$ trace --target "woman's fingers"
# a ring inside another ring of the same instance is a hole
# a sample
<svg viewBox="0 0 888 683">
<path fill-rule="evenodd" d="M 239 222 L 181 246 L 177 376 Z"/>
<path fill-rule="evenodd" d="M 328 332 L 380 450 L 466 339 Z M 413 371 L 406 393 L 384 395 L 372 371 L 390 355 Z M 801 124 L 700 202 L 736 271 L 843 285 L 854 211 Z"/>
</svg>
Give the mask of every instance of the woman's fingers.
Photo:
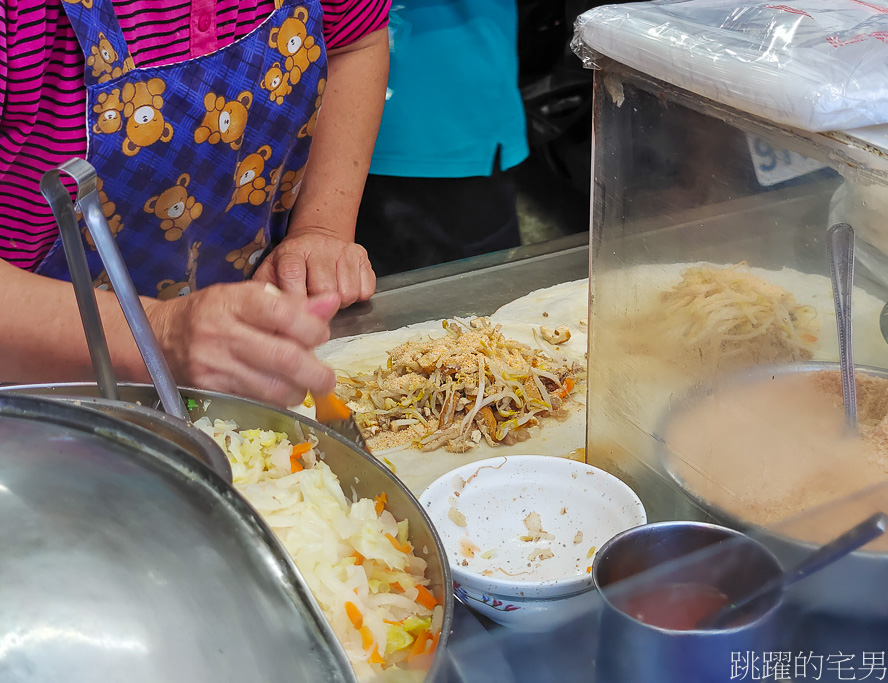
<svg viewBox="0 0 888 683">
<path fill-rule="evenodd" d="M 256 283 L 213 286 L 173 302 L 162 304 L 170 307 L 160 328 L 165 332 L 162 342 L 166 353 L 176 360 L 172 364 L 181 382 L 283 405 L 293 405 L 302 401 L 307 390 L 318 393 L 329 393 L 335 386 L 335 376 L 332 370 L 317 359 L 313 352 L 315 347 L 330 338 L 328 320 L 339 306 L 338 296 L 321 296 L 308 300 Z"/>
</svg>

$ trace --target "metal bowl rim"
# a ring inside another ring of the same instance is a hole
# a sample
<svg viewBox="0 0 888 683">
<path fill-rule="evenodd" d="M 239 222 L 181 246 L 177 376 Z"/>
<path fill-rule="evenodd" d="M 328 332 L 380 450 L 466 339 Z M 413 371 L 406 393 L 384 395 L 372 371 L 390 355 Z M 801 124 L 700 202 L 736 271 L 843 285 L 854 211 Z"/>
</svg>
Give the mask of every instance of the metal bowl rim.
<svg viewBox="0 0 888 683">
<path fill-rule="evenodd" d="M 763 533 L 783 543 L 812 552 L 823 545 L 788 536 L 774 529 L 745 520 L 720 508 L 691 490 L 669 464 L 669 448 L 663 436 L 672 420 L 695 405 L 699 400 L 714 393 L 718 388 L 711 384 L 694 387 L 680 395 L 664 413 L 659 420 L 656 431 L 653 435 L 659 445 L 661 456 L 654 465 L 668 476 L 692 502 L 715 518 L 742 530 L 744 534 Z M 740 385 L 773 376 L 840 369 L 837 361 L 804 361 L 793 363 L 757 366 L 725 375 L 719 381 L 737 380 Z M 857 559 L 871 561 L 883 561 L 888 555 L 888 551 L 857 550 L 849 555 Z M 855 371 L 888 380 L 888 369 L 871 366 L 855 364 Z M 868 491 L 880 487 L 888 487 L 888 481 L 883 481 L 860 491 Z M 804 515 L 814 511 L 810 510 L 799 514 Z"/>
<path fill-rule="evenodd" d="M 443 543 L 433 523 L 418 499 L 399 478 L 373 455 L 362 451 L 352 442 L 324 425 L 302 414 L 259 401 L 221 392 L 180 385 L 179 390 L 187 399 L 189 394 L 211 402 L 215 398 L 240 402 L 293 419 L 337 441 L 346 446 L 383 474 L 390 482 L 411 500 L 415 509 L 424 520 L 430 532 L 438 554 L 441 559 L 442 575 L 443 609 L 444 613 L 439 642 L 428 677 L 431 681 L 436 672 L 447 664 L 444 654 L 452 627 L 454 603 L 452 573 Z M 0 387 L 0 393 L 40 389 L 59 391 L 93 388 L 99 391 L 95 382 L 67 382 L 63 383 L 43 383 L 23 385 L 11 385 Z M 289 554 L 259 514 L 241 496 L 237 494 L 271 536 L 278 551 L 284 555 L 287 565 L 292 567 L 299 577 L 298 585 L 305 587 L 311 597 L 310 603 L 314 609 L 316 601 Z M 141 383 L 119 383 L 119 387 L 157 392 L 153 384 Z M 347 665 L 349 671 L 354 672 L 346 657 L 343 646 L 330 627 L 330 632 Z M 329 623 L 317 606 L 318 613 L 324 624 L 329 627 Z M 234 491 L 233 485 L 226 481 L 225 485 Z M 213 476 L 224 482 L 217 473 L 213 471 Z M 200 463 L 203 468 L 212 471 L 208 466 Z M 121 401 L 122 404 L 133 404 L 129 401 Z M 153 406 L 145 406 L 148 410 L 154 410 Z M 77 398 L 75 394 L 67 397 Z"/>
</svg>

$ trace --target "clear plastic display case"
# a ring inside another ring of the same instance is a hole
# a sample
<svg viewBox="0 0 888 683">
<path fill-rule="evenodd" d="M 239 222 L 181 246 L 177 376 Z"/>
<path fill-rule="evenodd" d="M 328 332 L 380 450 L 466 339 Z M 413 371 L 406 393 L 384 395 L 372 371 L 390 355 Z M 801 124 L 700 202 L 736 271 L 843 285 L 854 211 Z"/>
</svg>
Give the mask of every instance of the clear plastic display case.
<svg viewBox="0 0 888 683">
<path fill-rule="evenodd" d="M 698 96 L 602 57 L 595 75 L 588 425 L 587 461 L 615 473 L 633 486 L 642 498 L 651 521 L 697 519 L 740 529 L 761 540 L 787 566 L 876 511 L 888 510 L 888 351 L 882 312 L 888 297 L 888 136 L 878 128 L 846 133 L 808 133 L 786 127 Z M 888 541 L 881 539 L 798 585 L 793 595 L 798 611 L 832 621 L 840 614 L 850 634 L 855 624 L 871 624 L 883 639 L 888 622 Z M 840 380 L 837 324 L 826 244 L 828 227 L 844 221 L 855 229 L 856 260 L 853 296 L 853 349 L 857 371 L 858 435 L 846 434 Z M 798 621 L 802 650 L 837 650 L 839 628 L 815 632 Z M 857 636 L 856 649 L 876 646 Z"/>
</svg>

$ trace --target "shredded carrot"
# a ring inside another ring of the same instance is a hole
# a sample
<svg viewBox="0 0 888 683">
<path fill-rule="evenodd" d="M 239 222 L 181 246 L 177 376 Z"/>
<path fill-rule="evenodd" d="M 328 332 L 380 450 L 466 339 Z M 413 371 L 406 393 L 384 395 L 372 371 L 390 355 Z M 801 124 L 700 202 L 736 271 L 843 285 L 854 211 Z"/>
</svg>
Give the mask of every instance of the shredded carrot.
<svg viewBox="0 0 888 683">
<path fill-rule="evenodd" d="M 291 457 L 294 456 L 299 456 L 303 455 L 312 449 L 312 446 L 310 442 L 306 442 L 293 445 L 291 453 Z"/>
<path fill-rule="evenodd" d="M 390 588 L 391 592 L 401 593 L 405 592 L 405 590 L 401 585 L 401 584 L 397 582 L 394 582 L 390 584 Z"/>
<path fill-rule="evenodd" d="M 587 566 L 586 573 L 591 573 L 592 569 L 592 566 Z"/>
<path fill-rule="evenodd" d="M 381 664 L 385 664 L 385 659 L 381 656 L 378 651 L 378 647 L 374 645 L 373 650 L 370 656 L 369 661 L 372 663 Z"/>
<path fill-rule="evenodd" d="M 383 492 L 375 497 L 375 510 L 377 515 L 381 514 L 384 509 L 387 502 L 387 497 L 385 492 Z"/>
<path fill-rule="evenodd" d="M 405 659 L 410 669 L 415 670 L 428 670 L 432 664 L 432 656 L 437 647 L 440 631 L 433 637 L 426 631 L 422 631 L 417 637 L 410 652 Z"/>
<path fill-rule="evenodd" d="M 312 446 L 308 441 L 300 444 L 293 445 L 290 457 L 290 463 L 291 471 L 294 473 L 301 471 L 304 469 L 299 460 L 304 454 L 311 450 Z"/>
<path fill-rule="evenodd" d="M 385 535 L 395 549 L 403 553 L 407 554 L 411 552 L 413 548 L 408 542 L 403 544 L 391 535 L 392 534 L 387 533 Z"/>
<path fill-rule="evenodd" d="M 425 586 L 417 584 L 418 594 L 416 601 L 417 602 L 424 607 L 431 610 L 438 604 L 435 598 L 428 590 Z"/>
<path fill-rule="evenodd" d="M 383 622 L 390 625 L 403 625 L 404 621 L 404 620 L 397 621 L 393 621 L 384 619 Z"/>
<path fill-rule="evenodd" d="M 564 382 L 562 389 L 557 392 L 557 396 L 563 399 L 567 397 L 573 389 L 575 385 L 574 381 L 571 377 L 567 377 Z"/>
<path fill-rule="evenodd" d="M 411 657 L 415 657 L 425 653 L 427 643 L 431 640 L 431 636 L 427 630 L 423 630 L 418 633 L 411 649 L 410 654 Z"/>
<path fill-rule="evenodd" d="M 372 634 L 370 630 L 367 626 L 363 626 L 359 629 L 362 639 L 362 646 L 364 650 L 368 650 L 373 644 L 373 638 Z"/>
<path fill-rule="evenodd" d="M 351 414 L 350 409 L 334 394 L 330 394 L 325 396 L 315 396 L 316 417 L 318 422 L 327 423 L 337 420 L 345 420 L 349 418 Z"/>
<path fill-rule="evenodd" d="M 359 566 L 363 564 L 365 559 L 361 554 L 356 551 L 354 551 L 351 556 L 355 559 L 354 565 Z"/>
<path fill-rule="evenodd" d="M 814 335 L 809 333 L 801 334 L 801 338 L 805 341 L 809 343 L 814 343 L 818 341 L 818 337 Z"/>
<path fill-rule="evenodd" d="M 363 625 L 363 616 L 358 607 L 353 603 L 348 600 L 345 604 L 346 613 L 350 621 L 355 629 L 360 631 Z"/>
</svg>

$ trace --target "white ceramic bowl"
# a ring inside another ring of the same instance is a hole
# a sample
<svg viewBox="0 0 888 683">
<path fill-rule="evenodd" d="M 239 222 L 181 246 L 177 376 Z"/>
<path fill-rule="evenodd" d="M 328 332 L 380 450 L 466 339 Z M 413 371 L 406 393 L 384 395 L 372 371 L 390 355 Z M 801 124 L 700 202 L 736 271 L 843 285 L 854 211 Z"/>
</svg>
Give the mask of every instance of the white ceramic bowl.
<svg viewBox="0 0 888 683">
<path fill-rule="evenodd" d="M 438 478 L 419 497 L 441 537 L 453 574 L 455 595 L 462 603 L 500 624 L 522 630 L 538 630 L 555 618 L 581 612 L 585 603 L 591 604 L 594 587 L 591 571 L 595 551 L 616 534 L 647 522 L 643 505 L 631 488 L 611 474 L 587 464 L 551 456 L 528 455 L 493 458 L 465 465 Z M 536 526 L 531 513 L 537 513 L 544 537 L 528 540 Z"/>
</svg>

